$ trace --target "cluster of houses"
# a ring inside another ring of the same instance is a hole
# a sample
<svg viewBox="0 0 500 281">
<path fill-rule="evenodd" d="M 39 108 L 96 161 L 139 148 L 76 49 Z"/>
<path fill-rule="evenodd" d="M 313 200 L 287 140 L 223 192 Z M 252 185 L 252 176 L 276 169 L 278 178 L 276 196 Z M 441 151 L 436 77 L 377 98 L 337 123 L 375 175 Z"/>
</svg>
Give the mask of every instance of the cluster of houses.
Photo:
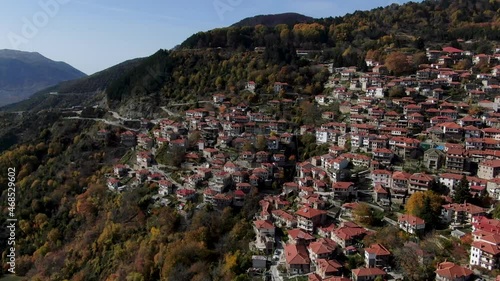
<svg viewBox="0 0 500 281">
<path fill-rule="evenodd" d="M 375 63 L 371 73 L 359 73 L 353 68 L 336 69 L 340 77 L 334 75 L 329 83 L 332 93 L 314 96 L 318 106 L 327 106 L 340 99 L 340 112 L 325 111 L 320 115 L 324 122 L 316 127 L 305 125 L 300 128 L 300 134 L 313 133 L 318 144 L 330 145 L 328 153 L 297 163 L 295 181 L 284 183 L 281 196 L 269 197 L 261 201 L 262 210 L 255 222 L 266 223 L 267 229 L 284 228 L 288 234 L 284 255 L 287 272 L 292 275 L 309 273 L 310 280 L 329 280 L 343 271 L 334 266 L 339 263 L 334 259 L 340 250 L 345 255 L 361 250 L 364 254 L 366 268 L 355 269 L 351 272 L 353 280 L 373 280 L 379 276 L 385 277 L 386 257 L 391 253 L 382 245 L 371 245 L 363 250 L 354 247 L 369 231 L 351 222 L 334 225 L 324 218 L 328 215 L 329 202 L 358 197 L 357 185 L 349 180 L 353 168 L 367 168 L 372 184 L 374 201 L 383 206 L 395 203 L 403 204 L 413 193 L 435 189 L 438 184 L 446 188 L 446 203 L 442 206 L 441 221 L 451 225 L 472 226 L 474 231 L 478 220 L 486 220 L 488 209 L 469 203 L 452 203 L 451 198 L 464 176 L 468 182 L 472 196 L 487 196 L 500 201 L 500 156 L 500 115 L 497 111 L 500 104 L 500 55 L 489 56 L 481 55 L 473 56 L 474 64 L 484 63 L 492 65 L 491 73 L 473 74 L 469 71 L 457 71 L 448 67 L 471 54 L 447 46 L 442 51 L 428 50 L 430 65 L 424 66 L 414 75 L 403 78 L 389 77 L 385 67 Z M 469 265 L 463 267 L 447 261 L 438 265 L 435 276 L 439 280 L 467 280 L 474 275 L 470 267 L 475 266 L 491 270 L 500 268 L 499 238 L 496 233 L 478 235 L 474 232 L 474 241 Z M 425 220 L 414 216 L 400 215 L 396 224 L 401 230 L 411 234 L 418 234 L 425 231 Z M 265 252 L 272 251 L 274 235 L 264 235 L 256 224 L 257 248 Z M 402 85 L 407 96 L 390 100 L 383 99 L 388 88 Z M 331 250 L 325 255 L 327 261 L 318 260 L 313 243 L 321 243 L 325 249 L 336 245 L 337 253 Z M 402 167 L 406 161 L 418 160 L 417 172 L 406 172 Z M 452 90 L 461 90 L 465 94 L 459 101 L 445 99 Z M 347 203 L 341 206 L 343 213 L 349 212 L 358 203 Z M 296 202 L 283 202 L 292 191 L 299 196 Z M 489 219 L 487 224 L 499 224 L 498 220 Z M 327 265 L 332 269 L 330 275 L 324 272 Z M 346 117 L 339 123 L 337 114 Z M 299 208 L 289 208 L 295 203 L 299 203 Z M 297 235 L 302 242 L 297 244 Z"/>
<path fill-rule="evenodd" d="M 500 55 L 473 55 L 452 47 L 439 50 L 427 50 L 429 65 L 422 65 L 415 74 L 407 77 L 390 77 L 387 67 L 371 60 L 366 62 L 372 71 L 362 73 L 353 68 L 328 68 L 333 73 L 324 93 L 314 97 L 322 125 L 297 125 L 245 103 L 232 104 L 226 94 L 213 94 L 212 107 L 187 110 L 181 121 L 166 118 L 154 121 L 154 128 L 138 132 L 126 131 L 119 135 L 122 145 L 135 148 L 130 164 L 115 164 L 113 176 L 108 178 L 108 187 L 119 192 L 130 186 L 147 183 L 157 183 L 159 196 L 174 196 L 182 204 L 191 201 L 201 201 L 221 209 L 229 206 L 242 207 L 249 193 L 263 187 L 278 187 L 280 195 L 267 195 L 259 202 L 260 208 L 253 223 L 256 237 L 250 248 L 270 256 L 280 244 L 284 250 L 280 257 L 289 276 L 308 274 L 310 280 L 347 280 L 345 267 L 337 259 L 339 255 L 363 254 L 366 266 L 351 270 L 352 280 L 373 280 L 378 277 L 386 278 L 391 253 L 384 245 L 374 244 L 360 249 L 359 242 L 372 232 L 348 220 L 333 223 L 338 215 L 329 211 L 333 202 L 341 202 L 341 213 L 347 216 L 356 205 L 359 189 L 353 176 L 361 170 L 372 183 L 373 201 L 379 205 L 404 204 L 413 193 L 434 189 L 437 184 L 445 187 L 450 198 L 465 175 L 473 195 L 489 196 L 500 201 L 500 112 Z M 485 218 L 488 210 L 470 203 L 453 203 L 449 200 L 442 207 L 442 221 L 451 225 L 468 225 L 472 227 L 474 240 L 469 265 L 491 269 L 500 268 L 500 221 Z M 181 166 L 187 171 L 177 182 L 160 170 L 154 156 L 164 145 L 183 152 L 185 161 Z M 328 145 L 328 153 L 307 159 L 297 159 L 298 137 L 306 134 L 314 135 L 318 145 Z M 470 269 L 448 262 L 438 264 L 436 272 L 437 280 L 466 280 L 473 275 Z M 396 225 L 408 234 L 419 234 L 425 230 L 425 220 L 414 216 L 401 214 Z M 474 64 L 491 65 L 491 72 L 475 74 L 468 70 L 460 71 L 449 67 L 470 56 Z M 296 100 L 285 98 L 267 101 L 267 107 L 279 107 L 286 111 L 296 106 Z M 404 88 L 404 97 L 386 99 L 388 90 L 398 86 Z M 275 82 L 275 93 L 291 90 L 287 83 Z M 463 98 L 456 102 L 449 98 L 451 92 L 463 92 Z M 109 139 L 109 131 L 102 130 L 97 133 L 98 140 Z M 277 228 L 284 229 L 286 236 L 282 241 L 276 238 Z M 246 90 L 255 92 L 257 85 L 254 81 L 246 83 Z M 416 164 L 412 173 L 405 169 L 406 163 Z M 287 169 L 294 169 L 293 177 L 285 177 Z M 254 262 L 261 265 L 262 257 L 256 257 Z M 339 101 L 337 110 L 329 106 Z"/>
</svg>

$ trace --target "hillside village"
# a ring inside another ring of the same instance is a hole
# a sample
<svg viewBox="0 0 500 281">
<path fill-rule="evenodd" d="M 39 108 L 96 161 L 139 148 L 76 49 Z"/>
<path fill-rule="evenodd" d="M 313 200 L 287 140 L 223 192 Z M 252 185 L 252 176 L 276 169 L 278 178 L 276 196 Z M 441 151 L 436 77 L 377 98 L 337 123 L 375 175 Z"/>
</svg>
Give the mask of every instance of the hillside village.
<svg viewBox="0 0 500 281">
<path fill-rule="evenodd" d="M 145 184 L 157 187 L 156 205 L 173 205 L 182 213 L 194 208 L 241 208 L 249 196 L 260 196 L 260 210 L 253 219 L 255 241 L 248 248 L 254 253 L 251 272 L 268 280 L 315 280 L 334 281 L 397 280 L 412 274 L 402 265 L 401 252 L 396 258 L 393 245 L 387 243 L 386 229 L 398 229 L 393 233 L 414 255 L 419 268 L 433 268 L 431 275 L 438 280 L 475 280 L 493 278 L 500 268 L 500 220 L 492 218 L 496 202 L 500 197 L 500 47 L 490 51 L 494 55 L 476 54 L 453 47 L 445 47 L 440 50 L 426 49 L 428 64 L 422 64 L 413 75 L 399 77 L 391 76 L 388 67 L 372 59 L 365 60 L 370 71 L 363 72 L 354 67 L 335 68 L 326 62 L 317 66 L 327 68 L 331 75 L 323 94 L 312 97 L 290 92 L 291 85 L 278 82 L 274 84 L 274 96 L 259 103 L 228 93 L 215 93 L 210 101 L 166 118 L 142 121 L 138 130 L 124 130 L 118 135 L 108 128 L 97 132 L 96 139 L 106 143 L 115 138 L 131 150 L 115 165 L 107 180 L 109 190 L 120 192 Z M 439 240 L 438 245 L 456 254 L 447 259 L 428 251 L 423 245 L 430 240 Z M 438 203 L 436 216 L 410 207 L 419 195 L 424 209 Z M 310 116 L 311 122 L 300 126 L 292 120 L 294 111 Z M 256 93 L 260 86 L 254 81 L 248 81 L 243 92 Z M 473 69 L 458 70 L 456 65 L 465 59 L 471 60 Z M 297 50 L 298 56 L 308 56 L 311 51 Z"/>
</svg>

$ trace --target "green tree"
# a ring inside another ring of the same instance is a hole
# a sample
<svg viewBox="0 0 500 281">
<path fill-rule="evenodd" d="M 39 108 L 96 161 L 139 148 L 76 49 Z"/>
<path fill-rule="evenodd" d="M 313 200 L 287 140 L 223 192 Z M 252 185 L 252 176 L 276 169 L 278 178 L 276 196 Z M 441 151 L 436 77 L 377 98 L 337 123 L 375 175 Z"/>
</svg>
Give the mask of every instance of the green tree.
<svg viewBox="0 0 500 281">
<path fill-rule="evenodd" d="M 265 136 L 263 135 L 258 135 L 256 138 L 255 148 L 259 151 L 265 151 L 267 148 L 267 141 Z"/>
<path fill-rule="evenodd" d="M 497 219 L 500 219 L 500 203 L 497 203 L 495 206 L 495 207 L 492 213 L 493 217 Z"/>
<path fill-rule="evenodd" d="M 161 164 L 173 166 L 179 166 L 184 162 L 185 156 L 185 150 L 183 147 L 175 146 L 169 146 L 168 144 L 164 144 L 158 151 L 156 157 L 156 161 Z"/>
<path fill-rule="evenodd" d="M 453 202 L 458 203 L 471 202 L 469 201 L 473 198 L 470 192 L 469 182 L 466 177 L 465 174 L 460 181 L 458 186 L 455 191 L 453 195 Z"/>
</svg>

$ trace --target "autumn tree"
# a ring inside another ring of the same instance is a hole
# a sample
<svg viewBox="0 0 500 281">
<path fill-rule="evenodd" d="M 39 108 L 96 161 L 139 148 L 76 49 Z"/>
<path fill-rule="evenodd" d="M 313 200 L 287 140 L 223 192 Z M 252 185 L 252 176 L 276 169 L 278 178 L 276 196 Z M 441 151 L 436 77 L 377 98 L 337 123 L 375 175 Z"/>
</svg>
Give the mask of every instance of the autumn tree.
<svg viewBox="0 0 500 281">
<path fill-rule="evenodd" d="M 404 96 L 405 96 L 405 89 L 403 87 L 399 86 L 394 86 L 389 89 L 388 94 L 390 98 L 400 98 Z"/>
<path fill-rule="evenodd" d="M 453 68 L 456 70 L 467 70 L 471 68 L 472 67 L 472 63 L 470 59 L 466 58 L 461 60 L 457 63 L 455 64 Z"/>
<path fill-rule="evenodd" d="M 438 222 L 438 218 L 441 212 L 441 208 L 443 200 L 438 194 L 432 191 L 428 191 L 424 192 L 417 192 L 411 195 L 406 204 L 405 208 L 407 213 L 421 218 L 426 221 L 426 226 L 430 228 L 435 227 Z"/>
<path fill-rule="evenodd" d="M 412 247 L 399 247 L 394 249 L 393 252 L 395 259 L 396 263 L 403 273 L 407 280 L 417 281 L 420 280 L 431 280 L 433 275 L 432 264 L 432 259 L 423 259 L 421 262 L 421 257 L 419 257 L 416 250 Z"/>
<path fill-rule="evenodd" d="M 382 220 L 381 219 L 380 215 L 375 212 L 368 204 L 364 203 L 359 203 L 353 210 L 353 215 L 356 221 L 361 224 L 364 225 L 373 226 L 380 222 Z"/>
<path fill-rule="evenodd" d="M 385 64 L 389 71 L 391 71 L 394 75 L 398 76 L 411 72 L 413 69 L 412 65 L 409 63 L 406 55 L 400 52 L 393 52 L 387 56 L 385 60 Z"/>
<path fill-rule="evenodd" d="M 188 143 L 189 147 L 193 147 L 197 145 L 198 141 L 201 139 L 201 132 L 199 131 L 194 131 L 188 135 Z"/>
<path fill-rule="evenodd" d="M 403 247 L 403 245 L 406 241 L 406 239 L 402 232 L 396 227 L 392 226 L 386 226 L 381 229 L 372 235 L 367 235 L 363 240 L 364 245 L 370 245 L 376 243 L 381 244 L 387 246 L 389 250 L 397 249 L 398 248 Z"/>
<path fill-rule="evenodd" d="M 373 60 L 379 62 L 380 62 L 382 58 L 382 55 L 380 51 L 378 50 L 373 50 L 371 49 L 367 51 L 366 56 L 366 57 L 364 58 Z"/>
</svg>

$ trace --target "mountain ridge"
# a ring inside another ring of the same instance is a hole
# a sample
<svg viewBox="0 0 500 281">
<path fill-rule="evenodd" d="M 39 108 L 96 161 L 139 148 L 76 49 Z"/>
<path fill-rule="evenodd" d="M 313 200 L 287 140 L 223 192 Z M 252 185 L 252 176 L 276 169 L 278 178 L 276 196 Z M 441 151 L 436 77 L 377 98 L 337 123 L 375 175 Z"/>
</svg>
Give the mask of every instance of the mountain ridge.
<svg viewBox="0 0 500 281">
<path fill-rule="evenodd" d="M 36 92 L 48 87 L 55 85 L 60 82 L 71 80 L 87 76 L 85 73 L 64 62 L 51 60 L 37 52 L 28 52 L 6 49 L 0 50 L 0 105 L 4 105 L 16 102 L 25 99 Z"/>
<path fill-rule="evenodd" d="M 289 25 L 303 22 L 307 22 L 313 20 L 314 18 L 300 14 L 300 13 L 289 12 L 287 13 L 273 14 L 259 15 L 248 17 L 230 26 L 233 27 L 254 26 L 258 25 L 271 26 L 275 26 L 279 24 L 285 24 Z"/>
<path fill-rule="evenodd" d="M 80 105 L 85 102 L 97 93 L 103 91 L 109 84 L 140 64 L 145 58 L 137 58 L 128 60 L 88 76 L 83 77 L 78 79 L 60 82 L 61 83 L 40 90 L 25 100 L 0 107 L 0 111 L 6 111 L 4 112 L 15 111 L 38 110 L 56 107 L 66 107 Z M 86 94 L 77 100 L 73 99 L 71 95 L 63 95 L 65 94 Z M 56 92 L 62 95 L 51 95 L 50 92 Z"/>
</svg>

